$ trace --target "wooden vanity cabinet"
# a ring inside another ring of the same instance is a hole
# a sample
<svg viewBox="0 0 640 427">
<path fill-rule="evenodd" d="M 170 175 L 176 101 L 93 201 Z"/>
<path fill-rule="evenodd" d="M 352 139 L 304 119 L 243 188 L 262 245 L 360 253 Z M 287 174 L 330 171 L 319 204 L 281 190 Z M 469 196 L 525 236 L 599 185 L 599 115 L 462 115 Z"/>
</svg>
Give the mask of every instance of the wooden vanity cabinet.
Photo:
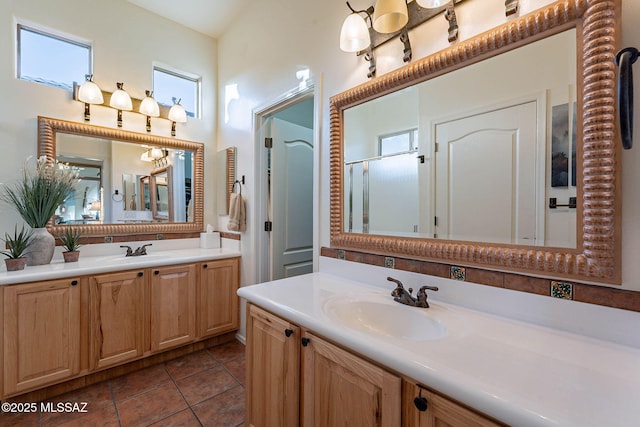
<svg viewBox="0 0 640 427">
<path fill-rule="evenodd" d="M 239 326 L 239 298 L 236 293 L 240 280 L 239 257 L 202 262 L 129 270 L 48 281 L 0 286 L 0 399 L 59 383 L 185 345 L 237 330 Z"/>
<path fill-rule="evenodd" d="M 67 278 L 55 280 L 3 287 L 3 358 L 4 394 L 16 393 L 75 376 L 80 372 L 80 349 L 81 331 L 80 326 L 81 306 L 79 278 Z"/>
<path fill-rule="evenodd" d="M 405 379 L 402 386 L 403 414 L 403 427 L 505 427 L 506 425 L 491 419 L 446 397 Z"/>
<path fill-rule="evenodd" d="M 401 377 L 354 354 L 348 350 L 329 342 L 302 328 L 249 303 L 247 307 L 247 337 L 246 354 L 247 372 L 246 395 L 246 425 L 257 427 L 280 426 L 330 427 L 338 425 L 353 427 L 387 426 L 418 427 L 505 427 L 505 425 L 409 379 Z"/>
<path fill-rule="evenodd" d="M 278 426 L 283 427 L 296 427 L 300 425 L 299 411 L 300 363 L 300 328 L 251 304 L 247 304 L 246 347 L 246 371 L 247 375 L 246 394 L 246 421 L 247 426 L 262 427 Z"/>
<path fill-rule="evenodd" d="M 89 365 L 90 371 L 116 365 L 143 356 L 146 349 L 146 341 L 145 318 L 147 317 L 146 304 L 148 290 L 145 269 L 90 276 L 89 281 Z"/>
<path fill-rule="evenodd" d="M 155 352 L 190 343 L 196 339 L 196 266 L 192 264 L 156 268 L 152 269 L 150 289 L 150 325 L 151 351 Z"/>
<path fill-rule="evenodd" d="M 296 326 L 253 305 L 248 304 L 247 325 L 247 387 L 246 392 L 247 424 L 255 427 L 280 426 L 324 426 L 329 427 L 337 425 L 395 427 L 401 424 L 401 382 L 400 378 Z"/>
<path fill-rule="evenodd" d="M 239 308 L 239 299 L 236 293 L 239 287 L 240 267 L 239 258 L 230 258 L 216 261 L 199 263 L 200 274 L 197 292 L 198 338 L 204 338 L 239 329 Z"/>
<path fill-rule="evenodd" d="M 401 378 L 343 349 L 320 338 L 307 331 L 303 331 L 301 340 L 302 344 L 302 425 L 307 427 L 320 426 L 328 427 L 340 425 L 354 427 L 392 427 L 399 426 L 401 422 Z"/>
</svg>

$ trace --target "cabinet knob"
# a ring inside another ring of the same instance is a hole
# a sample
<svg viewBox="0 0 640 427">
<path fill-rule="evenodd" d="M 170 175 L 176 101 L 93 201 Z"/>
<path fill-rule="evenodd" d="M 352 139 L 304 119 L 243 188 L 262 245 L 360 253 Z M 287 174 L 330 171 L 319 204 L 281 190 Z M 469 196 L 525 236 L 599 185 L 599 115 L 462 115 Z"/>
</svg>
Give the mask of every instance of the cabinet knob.
<svg viewBox="0 0 640 427">
<path fill-rule="evenodd" d="M 139 277 L 141 277 L 145 274 L 142 272 L 138 272 L 137 275 Z"/>
<path fill-rule="evenodd" d="M 72 282 L 71 280 L 71 286 L 75 286 L 79 283 L 78 282 L 77 280 L 73 280 Z"/>
<path fill-rule="evenodd" d="M 155 270 L 154 273 L 154 275 L 159 275 L 160 274 L 159 270 Z"/>
<path fill-rule="evenodd" d="M 204 264 L 202 267 L 205 269 L 208 268 L 208 264 Z"/>
<path fill-rule="evenodd" d="M 284 334 L 285 332 L 286 337 L 290 337 L 293 333 L 293 330 L 291 329 L 285 329 Z"/>
<path fill-rule="evenodd" d="M 427 411 L 428 407 L 428 403 L 426 398 L 425 397 L 417 396 L 419 397 L 415 397 L 414 402 L 415 407 L 420 411 L 423 412 Z"/>
<path fill-rule="evenodd" d="M 305 337 L 304 336 L 301 340 L 302 346 L 307 347 L 310 342 L 310 339 Z"/>
</svg>

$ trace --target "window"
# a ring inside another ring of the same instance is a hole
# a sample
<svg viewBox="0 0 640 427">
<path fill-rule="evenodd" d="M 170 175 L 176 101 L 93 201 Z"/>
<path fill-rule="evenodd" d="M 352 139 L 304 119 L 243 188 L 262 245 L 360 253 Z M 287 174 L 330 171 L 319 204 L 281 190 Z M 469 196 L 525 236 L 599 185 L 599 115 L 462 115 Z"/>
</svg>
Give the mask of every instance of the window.
<svg viewBox="0 0 640 427">
<path fill-rule="evenodd" d="M 72 90 L 74 81 L 83 83 L 86 74 L 91 74 L 92 65 L 91 60 L 92 56 L 90 43 L 74 40 L 67 36 L 59 36 L 19 24 L 17 28 L 17 49 L 18 53 L 17 76 L 20 79 Z"/>
<path fill-rule="evenodd" d="M 180 104 L 184 107 L 189 117 L 200 117 L 200 77 L 195 76 L 184 73 L 169 70 L 154 66 L 153 71 L 153 85 L 154 97 L 159 104 L 169 107 L 173 105 L 174 101 L 180 100 Z"/>
<path fill-rule="evenodd" d="M 379 136 L 379 155 L 383 156 L 406 153 L 417 150 L 417 129 L 409 129 L 411 130 L 402 131 L 397 133 Z"/>
</svg>

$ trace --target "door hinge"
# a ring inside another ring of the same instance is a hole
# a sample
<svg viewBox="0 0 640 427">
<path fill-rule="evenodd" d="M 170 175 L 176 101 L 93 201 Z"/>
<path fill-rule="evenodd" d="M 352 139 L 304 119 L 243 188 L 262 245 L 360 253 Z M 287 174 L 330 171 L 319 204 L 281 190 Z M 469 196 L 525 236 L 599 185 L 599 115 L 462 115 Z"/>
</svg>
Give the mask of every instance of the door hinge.
<svg viewBox="0 0 640 427">
<path fill-rule="evenodd" d="M 437 216 L 434 216 L 434 226 L 436 226 L 437 228 L 438 224 L 438 220 Z"/>
<path fill-rule="evenodd" d="M 439 143 L 435 143 L 434 152 L 436 152 L 437 153 L 439 149 Z"/>
<path fill-rule="evenodd" d="M 269 137 L 265 137 L 265 148 L 273 148 L 273 138 Z"/>
<path fill-rule="evenodd" d="M 272 225 L 273 225 L 271 221 L 265 221 L 264 226 L 264 230 L 268 232 L 271 232 L 272 230 Z"/>
</svg>

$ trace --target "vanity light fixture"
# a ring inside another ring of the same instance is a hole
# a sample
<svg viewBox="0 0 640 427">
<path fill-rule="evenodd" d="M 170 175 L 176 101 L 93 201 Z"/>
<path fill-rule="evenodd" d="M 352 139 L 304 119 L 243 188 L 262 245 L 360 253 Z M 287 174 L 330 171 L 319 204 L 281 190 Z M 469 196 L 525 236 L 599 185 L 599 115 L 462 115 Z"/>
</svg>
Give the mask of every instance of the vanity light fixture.
<svg viewBox="0 0 640 427">
<path fill-rule="evenodd" d="M 102 104 L 104 101 L 103 95 L 101 90 L 97 84 L 93 82 L 93 74 L 88 74 L 84 76 L 86 79 L 78 89 L 77 97 L 79 101 L 84 102 L 85 107 L 84 114 L 84 120 L 89 122 L 90 118 L 90 104 Z"/>
<path fill-rule="evenodd" d="M 142 114 L 146 116 L 146 131 L 149 132 L 151 131 L 151 117 L 159 117 L 160 113 L 159 106 L 157 102 L 153 97 L 153 92 L 146 89 L 145 93 L 146 97 L 141 101 L 139 111 Z"/>
<path fill-rule="evenodd" d="M 117 109 L 118 113 L 117 118 L 117 126 L 122 128 L 122 111 L 129 111 L 133 109 L 132 101 L 130 96 L 123 88 L 124 83 L 118 82 L 116 83 L 117 89 L 111 96 L 110 103 L 110 107 Z"/>
<path fill-rule="evenodd" d="M 177 99 L 177 101 L 175 97 L 172 99 L 174 103 L 170 110 L 168 115 L 168 119 L 172 122 L 171 129 L 171 136 L 176 136 L 176 123 L 183 123 L 187 122 L 187 117 L 186 112 L 184 108 L 180 103 L 181 99 Z"/>
<path fill-rule="evenodd" d="M 367 9 L 356 11 L 346 2 L 352 13 L 345 19 L 341 31 L 340 46 L 343 51 L 349 51 L 360 43 L 361 47 L 367 39 L 357 33 L 355 28 L 362 28 L 362 23 L 367 21 L 357 14 L 366 13 L 371 23 L 368 29 L 370 43 L 356 52 L 357 56 L 364 55 L 370 63 L 369 79 L 375 75 L 375 63 L 372 50 L 398 36 L 403 45 L 403 62 L 409 62 L 412 58 L 412 50 L 408 35 L 408 31 L 418 26 L 443 12 L 444 18 L 449 22 L 448 41 L 453 42 L 458 39 L 458 26 L 454 6 L 465 0 L 418 0 L 414 1 L 400 0 L 377 0 L 375 4 Z M 506 0 L 510 2 L 515 0 Z"/>
<path fill-rule="evenodd" d="M 346 52 L 356 52 L 365 51 L 364 56 L 365 60 L 369 61 L 369 67 L 368 78 L 374 77 L 376 68 L 375 60 L 371 46 L 370 28 L 373 26 L 372 15 L 374 12 L 374 7 L 372 6 L 365 10 L 357 10 L 353 9 L 349 2 L 345 2 L 352 12 L 344 21 L 341 29 L 340 38 L 340 49 Z M 369 26 L 367 26 L 366 20 L 359 14 L 365 13 L 369 21 Z"/>
</svg>

